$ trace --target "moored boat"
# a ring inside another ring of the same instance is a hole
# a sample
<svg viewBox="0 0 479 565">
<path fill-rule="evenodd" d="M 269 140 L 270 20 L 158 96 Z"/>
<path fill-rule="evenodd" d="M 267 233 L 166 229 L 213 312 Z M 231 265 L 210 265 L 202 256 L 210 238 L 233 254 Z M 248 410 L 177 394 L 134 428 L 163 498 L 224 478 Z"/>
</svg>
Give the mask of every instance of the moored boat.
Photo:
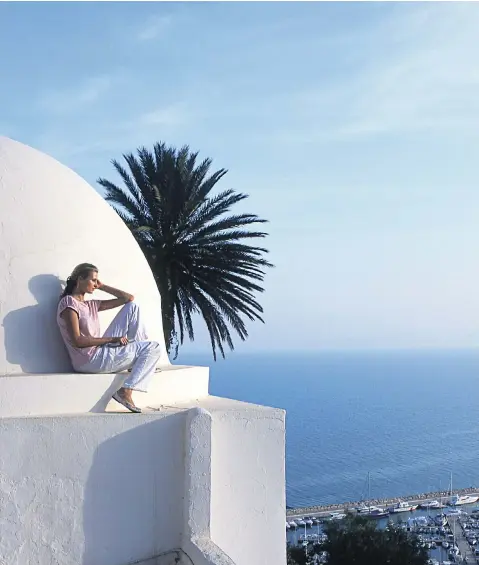
<svg viewBox="0 0 479 565">
<path fill-rule="evenodd" d="M 359 515 L 366 515 L 372 512 L 373 511 L 378 510 L 378 507 L 373 505 L 370 506 L 365 505 L 361 506 L 356 509 Z"/>
<path fill-rule="evenodd" d="M 437 500 L 428 500 L 430 501 L 425 501 L 420 504 L 418 508 L 425 509 L 438 509 L 443 508 L 446 506 Z"/>
<path fill-rule="evenodd" d="M 450 500 L 449 504 L 452 506 L 457 506 L 476 503 L 479 499 L 479 497 L 478 496 L 466 495 L 459 495 L 457 496 L 453 496 Z"/>
<path fill-rule="evenodd" d="M 365 517 L 375 519 L 380 519 L 389 516 L 389 511 L 378 507 L 373 510 L 367 514 L 364 514 Z"/>
<path fill-rule="evenodd" d="M 406 523 L 408 528 L 414 530 L 424 531 L 428 526 L 429 525 L 429 521 L 427 517 L 425 516 L 418 516 L 414 517 L 409 517 Z"/>
<path fill-rule="evenodd" d="M 390 513 L 395 513 L 410 512 L 415 510 L 419 507 L 417 505 L 413 505 L 407 502 L 401 501 L 397 502 L 393 507 L 389 508 Z"/>
<path fill-rule="evenodd" d="M 444 514 L 440 514 L 436 516 L 435 516 L 434 520 L 437 525 L 440 526 L 444 526 L 447 524 L 447 520 L 445 515 Z"/>
</svg>

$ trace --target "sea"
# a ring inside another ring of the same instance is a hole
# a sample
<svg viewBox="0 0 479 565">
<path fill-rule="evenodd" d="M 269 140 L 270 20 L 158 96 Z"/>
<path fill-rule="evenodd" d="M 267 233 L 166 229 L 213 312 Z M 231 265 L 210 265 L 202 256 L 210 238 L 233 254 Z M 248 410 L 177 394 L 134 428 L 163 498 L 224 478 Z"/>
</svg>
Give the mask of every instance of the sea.
<svg viewBox="0 0 479 565">
<path fill-rule="evenodd" d="M 429 491 L 449 490 L 451 478 L 453 488 L 479 486 L 479 350 L 416 350 L 412 351 L 354 351 L 229 354 L 227 359 L 214 362 L 211 355 L 189 353 L 180 356 L 176 363 L 210 366 L 210 394 L 260 404 L 286 409 L 286 480 L 287 506 L 300 507 L 362 500 L 368 496 L 367 476 L 369 472 L 371 498 L 399 497 Z"/>
</svg>

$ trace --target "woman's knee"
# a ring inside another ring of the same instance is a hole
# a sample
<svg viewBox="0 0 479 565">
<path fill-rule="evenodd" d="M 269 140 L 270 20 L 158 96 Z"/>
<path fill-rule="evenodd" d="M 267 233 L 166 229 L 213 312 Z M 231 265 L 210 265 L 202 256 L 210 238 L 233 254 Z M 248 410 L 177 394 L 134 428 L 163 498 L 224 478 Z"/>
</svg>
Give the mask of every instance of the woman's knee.
<svg viewBox="0 0 479 565">
<path fill-rule="evenodd" d="M 159 343 L 160 342 L 153 341 L 149 341 L 148 344 L 149 351 L 150 351 L 154 354 L 156 354 L 157 353 L 159 357 L 161 354 L 161 347 Z"/>
<path fill-rule="evenodd" d="M 126 303 L 122 308 L 123 309 L 134 311 L 140 310 L 139 309 L 139 307 L 135 301 L 130 301 Z"/>
<path fill-rule="evenodd" d="M 130 301 L 125 304 L 121 309 L 126 315 L 131 316 L 138 318 L 139 314 L 139 307 L 134 301 Z"/>
</svg>

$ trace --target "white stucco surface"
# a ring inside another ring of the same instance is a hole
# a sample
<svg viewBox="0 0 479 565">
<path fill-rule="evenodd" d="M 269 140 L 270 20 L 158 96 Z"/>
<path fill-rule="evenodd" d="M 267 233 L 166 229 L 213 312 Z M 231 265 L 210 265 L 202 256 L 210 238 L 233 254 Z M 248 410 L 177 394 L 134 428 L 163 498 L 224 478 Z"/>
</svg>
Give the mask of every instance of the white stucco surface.
<svg viewBox="0 0 479 565">
<path fill-rule="evenodd" d="M 0 419 L 0 534 L 1 565 L 125 565 L 146 559 L 180 546 L 183 519 L 184 421 L 182 414 L 159 413 L 154 415 L 103 415 Z"/>
<path fill-rule="evenodd" d="M 211 500 L 213 488 L 211 471 L 212 453 L 212 423 L 213 419 L 211 413 L 200 406 L 187 411 L 187 430 L 185 446 L 185 491 L 190 495 L 185 499 L 184 518 L 184 526 L 182 546 L 196 565 L 235 565 L 233 561 L 211 538 L 211 527 L 212 509 Z"/>
<path fill-rule="evenodd" d="M 127 372 L 116 374 L 81 374 L 77 373 L 63 374 L 59 373 L 9 376 L 0 376 L 0 417 L 37 416 L 42 415 L 96 413 L 107 411 L 123 411 L 121 405 L 111 399 L 112 395 L 121 385 L 127 376 Z M 138 392 L 134 392 L 135 403 L 142 408 L 174 404 L 208 397 L 209 371 L 208 367 L 191 367 L 175 365 L 165 365 L 161 372 L 154 374 L 147 394 Z"/>
<path fill-rule="evenodd" d="M 71 372 L 71 366 L 55 322 L 55 316 L 61 285 L 76 265 L 83 262 L 94 263 L 99 269 L 99 276 L 104 282 L 133 293 L 143 312 L 151 338 L 163 344 L 163 354 L 160 364 L 168 363 L 162 330 L 161 301 L 154 279 L 146 260 L 128 229 L 107 202 L 85 181 L 74 172 L 47 155 L 11 139 L 0 136 L 0 374 Z M 110 311 L 100 313 L 102 327 L 106 328 L 116 312 Z M 98 291 L 99 298 L 108 296 Z"/>
<path fill-rule="evenodd" d="M 94 414 L 46 417 L 0 418 L 0 565 L 8 565 L 167 565 L 179 556 L 182 563 L 201 565 L 285 565 L 284 446 L 284 411 L 250 405 L 230 400 L 209 397 L 191 405 L 178 405 L 153 414 Z"/>
<path fill-rule="evenodd" d="M 211 540 L 219 547 L 237 564 L 267 564 L 286 563 L 286 535 L 284 526 L 286 511 L 285 484 L 285 412 L 281 410 L 214 397 L 210 397 L 197 403 L 212 415 L 211 454 L 211 499 L 210 528 Z"/>
</svg>

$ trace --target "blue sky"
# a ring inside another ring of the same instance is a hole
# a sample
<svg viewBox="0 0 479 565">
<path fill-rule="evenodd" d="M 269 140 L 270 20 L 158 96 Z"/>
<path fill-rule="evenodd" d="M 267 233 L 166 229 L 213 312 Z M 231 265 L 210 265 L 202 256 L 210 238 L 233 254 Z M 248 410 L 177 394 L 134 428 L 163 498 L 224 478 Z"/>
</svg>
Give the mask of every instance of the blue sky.
<svg viewBox="0 0 479 565">
<path fill-rule="evenodd" d="M 268 245 L 275 268 L 267 277 L 263 302 L 267 324 L 250 326 L 250 340 L 237 350 L 438 347 L 468 347 L 479 342 L 479 166 L 479 3 L 47 3 L 0 3 L 0 72 L 0 132 L 52 154 L 94 184 L 98 176 L 114 177 L 108 160 L 160 139 L 176 145 L 188 144 L 230 171 L 221 186 L 250 193 L 246 208 L 270 220 Z M 202 331 L 195 348 L 208 346 Z"/>
</svg>

